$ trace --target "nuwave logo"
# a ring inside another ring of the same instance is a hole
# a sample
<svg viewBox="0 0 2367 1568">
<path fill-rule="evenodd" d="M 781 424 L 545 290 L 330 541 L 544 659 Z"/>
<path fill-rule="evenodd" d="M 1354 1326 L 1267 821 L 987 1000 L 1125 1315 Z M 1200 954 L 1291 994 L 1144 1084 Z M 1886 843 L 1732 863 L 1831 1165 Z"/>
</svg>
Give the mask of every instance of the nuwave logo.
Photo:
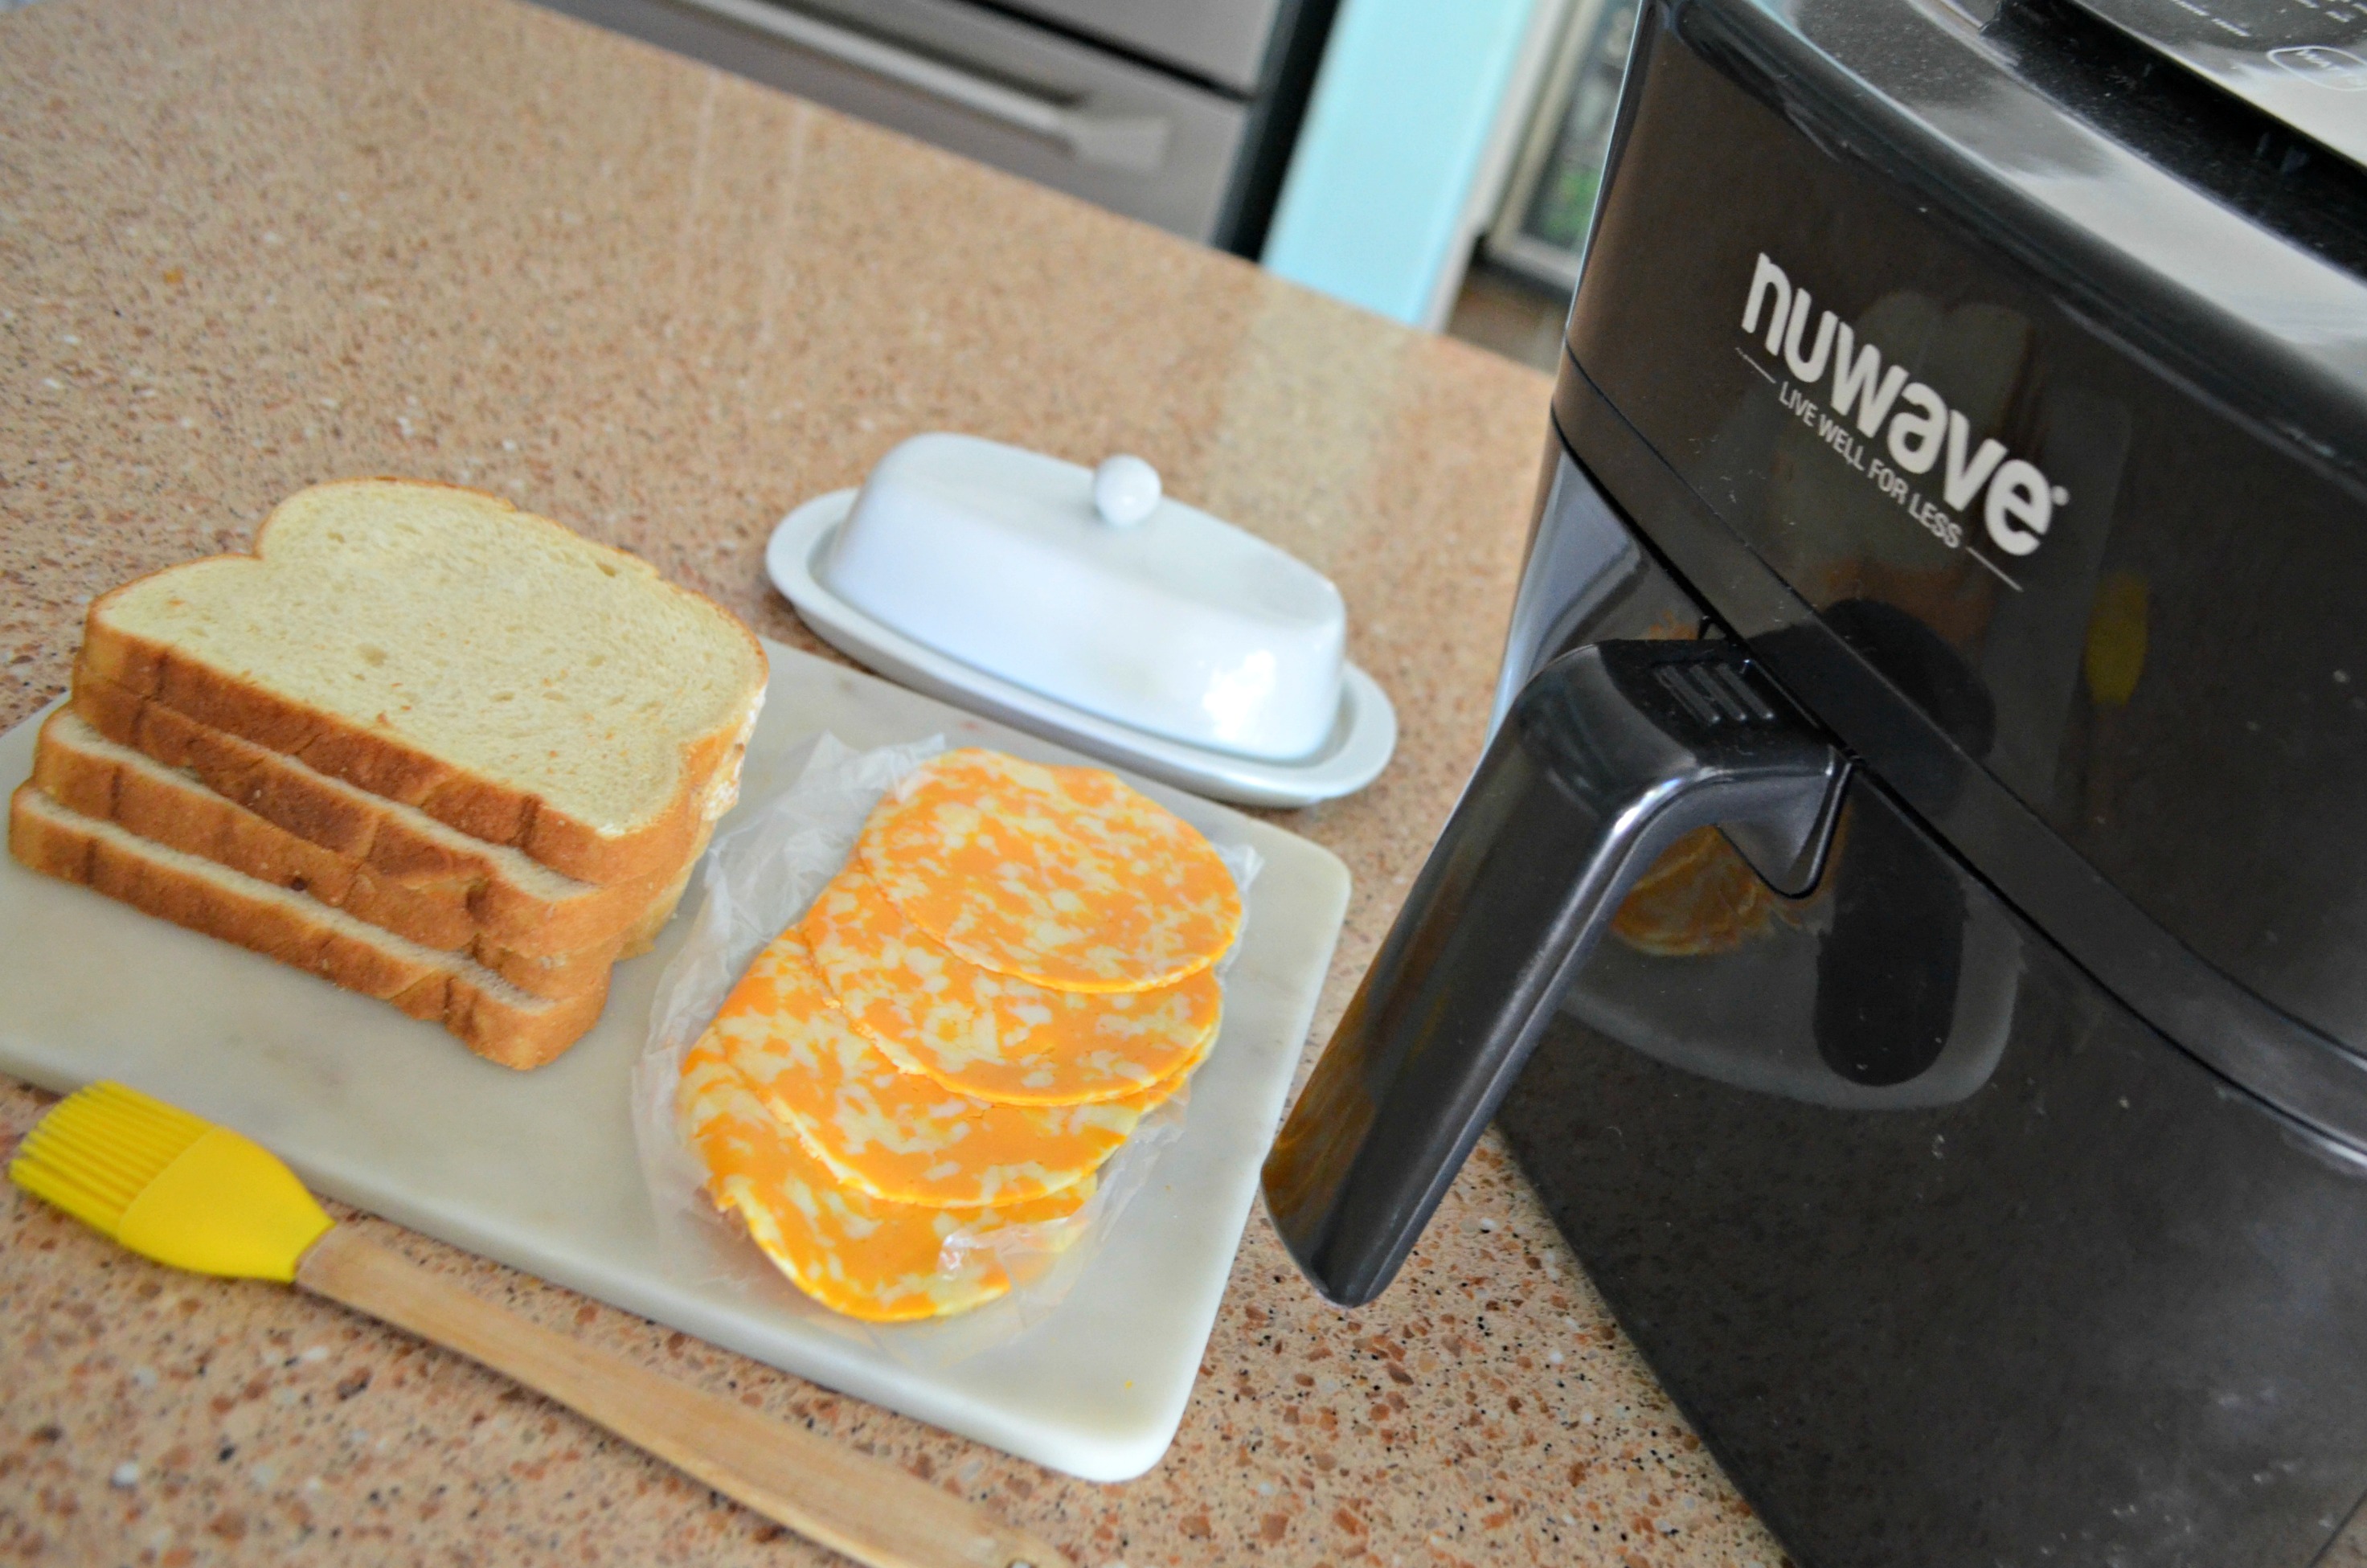
<svg viewBox="0 0 2367 1568">
<path fill-rule="evenodd" d="M 1809 331 L 1814 301 L 1808 289 L 1795 287 L 1783 269 L 1763 253 L 1758 256 L 1741 321 L 1745 333 L 1756 333 L 1765 317 L 1764 348 L 1804 386 L 1817 388 L 1831 367 L 1830 417 L 1833 422 L 1851 421 L 1868 441 L 1881 436 L 1900 476 L 1923 476 L 1940 468 L 1942 500 L 1949 510 L 1962 513 L 1980 499 L 1987 534 L 1999 550 L 2019 558 L 2036 551 L 2050 525 L 2054 510 L 2070 498 L 2033 464 L 2007 455 L 2005 446 L 1993 437 L 1974 445 L 1968 421 L 1935 389 L 1911 378 L 1904 366 L 1886 364 L 1877 344 L 1859 342 L 1852 326 L 1826 309 Z M 1878 460 L 1869 475 L 1905 505 L 1909 484 L 1899 477 L 1895 490 Z M 1935 531 L 1954 546 L 1954 526 Z"/>
</svg>

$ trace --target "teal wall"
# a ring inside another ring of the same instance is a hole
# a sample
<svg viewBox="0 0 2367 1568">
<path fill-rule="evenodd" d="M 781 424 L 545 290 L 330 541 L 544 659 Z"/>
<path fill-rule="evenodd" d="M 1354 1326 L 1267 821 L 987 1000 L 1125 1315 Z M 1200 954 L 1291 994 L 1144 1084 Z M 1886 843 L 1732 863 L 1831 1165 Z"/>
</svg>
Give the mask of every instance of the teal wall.
<svg viewBox="0 0 2367 1568">
<path fill-rule="evenodd" d="M 1533 0 L 1345 0 L 1338 14 L 1262 258 L 1263 265 L 1284 276 L 1410 323 L 1423 324 L 1444 269 L 1461 265 L 1467 206 L 1530 18 Z"/>
</svg>

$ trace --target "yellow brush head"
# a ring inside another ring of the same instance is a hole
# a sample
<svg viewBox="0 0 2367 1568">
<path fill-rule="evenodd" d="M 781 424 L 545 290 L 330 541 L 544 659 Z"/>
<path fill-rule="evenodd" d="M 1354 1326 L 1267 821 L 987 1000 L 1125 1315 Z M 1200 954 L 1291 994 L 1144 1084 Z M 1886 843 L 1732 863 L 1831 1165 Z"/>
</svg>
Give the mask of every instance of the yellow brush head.
<svg viewBox="0 0 2367 1568">
<path fill-rule="evenodd" d="M 241 1135 L 114 1082 L 101 1081 L 71 1095 L 51 1110 L 26 1137 L 7 1173 L 16 1184 L 97 1229 L 131 1250 L 170 1266 L 218 1275 L 291 1281 L 298 1260 L 334 1224 L 282 1162 Z"/>
</svg>

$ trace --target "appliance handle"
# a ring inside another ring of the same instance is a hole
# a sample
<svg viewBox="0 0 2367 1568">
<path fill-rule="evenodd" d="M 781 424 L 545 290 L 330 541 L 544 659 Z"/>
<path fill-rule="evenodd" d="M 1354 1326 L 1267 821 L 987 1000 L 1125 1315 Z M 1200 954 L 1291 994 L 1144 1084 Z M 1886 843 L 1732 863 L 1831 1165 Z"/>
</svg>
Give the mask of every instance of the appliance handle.
<svg viewBox="0 0 2367 1568">
<path fill-rule="evenodd" d="M 1583 646 L 1551 662 L 1526 684 L 1499 729 L 1266 1160 L 1263 1179 L 1268 1212 L 1294 1258 L 1325 1298 L 1347 1307 L 1371 1301 L 1393 1278 L 1627 891 L 1677 837 L 1714 823 L 1779 890 L 1801 894 L 1816 883 L 1847 778 L 1847 762 L 1733 644 L 1645 641 Z"/>
<path fill-rule="evenodd" d="M 1009 126 L 1056 141 L 1080 164 L 1142 175 L 1156 173 L 1164 163 L 1172 133 L 1171 121 L 1159 117 L 1112 115 L 1084 110 L 1011 86 L 859 30 L 767 0 L 684 0 L 688 5 L 730 19 L 805 50 Z"/>
</svg>

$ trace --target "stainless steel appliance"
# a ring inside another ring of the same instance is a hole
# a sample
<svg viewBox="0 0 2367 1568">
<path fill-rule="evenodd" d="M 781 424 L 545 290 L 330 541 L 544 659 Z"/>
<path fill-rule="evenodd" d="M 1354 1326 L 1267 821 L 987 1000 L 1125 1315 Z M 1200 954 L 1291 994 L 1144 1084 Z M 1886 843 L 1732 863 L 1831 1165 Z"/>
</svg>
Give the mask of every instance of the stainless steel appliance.
<svg viewBox="0 0 2367 1568">
<path fill-rule="evenodd" d="M 1489 750 L 1268 1161 L 1267 1205 L 1286 1245 L 1326 1296 L 1353 1304 L 1383 1290 L 1491 1116 L 1636 1343 L 1795 1558 L 1810 1568 L 2311 1562 L 2367 1492 L 2367 12 L 2308 0 L 1654 0 L 1641 11 L 1569 328 L 1535 529 Z"/>
<path fill-rule="evenodd" d="M 1338 0 L 543 0 L 555 8 L 934 142 L 1204 243 L 1251 256 L 1261 248 Z"/>
</svg>

